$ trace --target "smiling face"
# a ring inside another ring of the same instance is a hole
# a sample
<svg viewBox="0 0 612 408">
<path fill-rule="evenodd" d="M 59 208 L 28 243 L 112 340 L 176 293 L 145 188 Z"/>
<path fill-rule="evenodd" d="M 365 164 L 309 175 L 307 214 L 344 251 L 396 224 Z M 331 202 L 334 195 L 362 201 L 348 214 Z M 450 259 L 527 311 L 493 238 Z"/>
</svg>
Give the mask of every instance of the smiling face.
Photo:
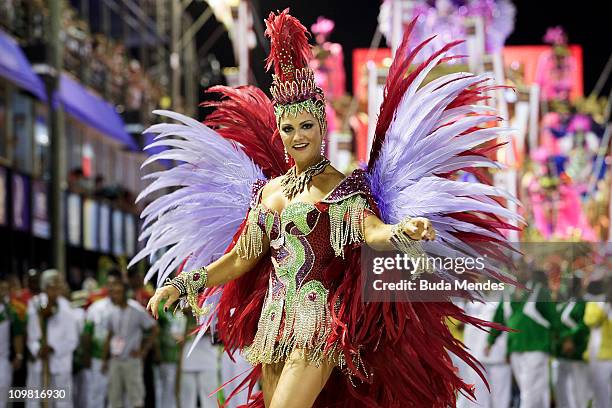
<svg viewBox="0 0 612 408">
<path fill-rule="evenodd" d="M 282 116 L 279 125 L 279 129 L 282 140 L 288 154 L 298 163 L 310 163 L 316 160 L 320 156 L 320 152 L 322 140 L 321 130 L 317 120 L 312 114 L 305 110 L 294 116 L 290 114 Z"/>
</svg>

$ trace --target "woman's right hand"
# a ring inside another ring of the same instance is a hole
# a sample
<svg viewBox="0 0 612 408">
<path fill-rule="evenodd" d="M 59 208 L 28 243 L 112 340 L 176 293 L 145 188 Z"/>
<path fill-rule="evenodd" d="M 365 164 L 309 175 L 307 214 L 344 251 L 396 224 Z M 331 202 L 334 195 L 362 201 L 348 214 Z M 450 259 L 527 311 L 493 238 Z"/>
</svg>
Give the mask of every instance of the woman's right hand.
<svg viewBox="0 0 612 408">
<path fill-rule="evenodd" d="M 149 301 L 147 305 L 147 310 L 149 310 L 154 318 L 158 320 L 158 311 L 159 305 L 163 300 L 167 300 L 164 305 L 164 310 L 166 310 L 174 303 L 178 300 L 180 294 L 178 290 L 174 286 L 170 285 L 166 285 L 157 289 L 156 291 Z"/>
</svg>

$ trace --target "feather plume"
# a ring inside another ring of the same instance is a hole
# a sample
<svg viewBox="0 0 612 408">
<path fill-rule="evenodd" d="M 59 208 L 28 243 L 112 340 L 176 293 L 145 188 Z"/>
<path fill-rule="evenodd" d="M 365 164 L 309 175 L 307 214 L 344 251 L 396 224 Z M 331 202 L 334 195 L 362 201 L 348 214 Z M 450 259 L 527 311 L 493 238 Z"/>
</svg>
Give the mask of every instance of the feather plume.
<svg viewBox="0 0 612 408">
<path fill-rule="evenodd" d="M 266 27 L 265 34 L 270 40 L 270 53 L 266 61 L 265 69 L 269 70 L 273 68 L 276 76 L 280 82 L 293 81 L 295 70 L 308 67 L 309 62 L 312 58 L 312 49 L 308 42 L 308 31 L 297 19 L 289 14 L 289 8 L 288 8 L 277 14 L 271 12 L 269 16 L 265 21 Z"/>
<path fill-rule="evenodd" d="M 272 103 L 265 93 L 258 88 L 251 86 L 243 86 L 236 88 L 224 86 L 214 86 L 209 89 L 207 93 L 217 93 L 221 95 L 221 101 L 214 101 L 204 102 L 202 106 L 215 108 L 214 112 L 206 117 L 205 124 L 214 129 L 225 138 L 237 142 L 245 152 L 263 171 L 267 178 L 273 178 L 283 174 L 289 169 L 285 161 L 282 141 L 278 132 Z"/>
<path fill-rule="evenodd" d="M 225 138 L 205 125 L 183 115 L 168 111 L 154 111 L 159 115 L 180 122 L 176 124 L 156 124 L 146 131 L 157 135 L 150 147 L 166 145 L 168 149 L 150 158 L 143 166 L 153 160 L 171 159 L 182 163 L 173 168 L 147 175 L 153 181 L 139 196 L 137 200 L 142 200 L 161 188 L 179 188 L 171 193 L 157 198 L 146 206 L 141 216 L 144 220 L 140 240 L 146 240 L 146 245 L 131 261 L 130 266 L 147 257 L 154 261 L 145 278 L 150 281 L 157 273 L 157 284 L 161 283 L 181 266 L 189 270 L 206 265 L 223 254 L 241 223 L 249 206 L 252 185 L 255 180 L 265 178 L 263 173 L 236 142 Z"/>
</svg>

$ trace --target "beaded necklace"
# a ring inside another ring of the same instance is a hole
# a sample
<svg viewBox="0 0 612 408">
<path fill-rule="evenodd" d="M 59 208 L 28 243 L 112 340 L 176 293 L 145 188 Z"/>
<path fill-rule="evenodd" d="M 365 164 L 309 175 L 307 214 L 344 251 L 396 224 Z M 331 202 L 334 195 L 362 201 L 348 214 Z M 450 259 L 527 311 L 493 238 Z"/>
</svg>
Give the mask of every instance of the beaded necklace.
<svg viewBox="0 0 612 408">
<path fill-rule="evenodd" d="M 287 172 L 281 182 L 284 195 L 290 200 L 304 190 L 313 177 L 323 172 L 326 167 L 331 162 L 323 156 L 320 161 L 310 166 L 298 175 L 297 172 L 296 166 L 291 167 Z"/>
</svg>

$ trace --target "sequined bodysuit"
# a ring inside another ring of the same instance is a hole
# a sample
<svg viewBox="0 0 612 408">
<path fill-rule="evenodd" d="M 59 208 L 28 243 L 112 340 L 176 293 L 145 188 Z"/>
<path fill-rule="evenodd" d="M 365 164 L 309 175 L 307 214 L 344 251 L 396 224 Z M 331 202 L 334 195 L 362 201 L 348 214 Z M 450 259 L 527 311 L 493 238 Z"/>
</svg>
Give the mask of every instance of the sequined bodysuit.
<svg viewBox="0 0 612 408">
<path fill-rule="evenodd" d="M 363 243 L 363 220 L 369 209 L 365 189 L 351 177 L 347 178 L 322 200 L 316 203 L 292 202 L 280 213 L 266 208 L 261 202 L 261 191 L 266 181 L 257 182 L 253 188 L 254 193 L 246 225 L 238 244 L 239 255 L 247 258 L 261 254 L 263 234 L 269 238 L 273 269 L 270 275 L 268 290 L 260 316 L 257 333 L 252 344 L 244 350 L 245 357 L 253 364 L 283 361 L 294 349 L 307 350 L 306 358 L 317 363 L 326 358 L 341 366 L 344 357 L 338 354 L 335 346 L 328 341 L 331 325 L 331 294 L 341 281 L 344 246 Z"/>
</svg>

